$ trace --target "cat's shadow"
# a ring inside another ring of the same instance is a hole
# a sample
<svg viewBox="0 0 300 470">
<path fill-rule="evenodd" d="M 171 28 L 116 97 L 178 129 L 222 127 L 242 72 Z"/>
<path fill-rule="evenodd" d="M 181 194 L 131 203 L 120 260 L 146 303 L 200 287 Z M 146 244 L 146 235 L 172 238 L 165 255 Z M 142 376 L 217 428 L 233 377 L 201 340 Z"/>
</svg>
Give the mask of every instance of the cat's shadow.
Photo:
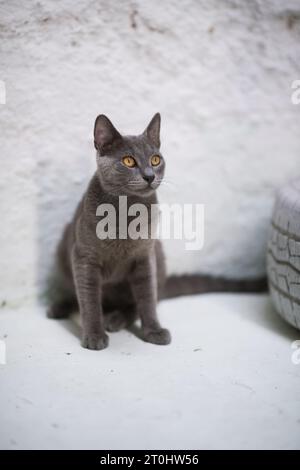
<svg viewBox="0 0 300 470">
<path fill-rule="evenodd" d="M 79 324 L 79 312 L 73 312 L 70 317 L 70 318 L 60 320 L 62 326 L 70 333 L 74 336 L 79 339 L 81 339 L 81 334 L 82 330 L 80 325 Z M 132 335 L 139 339 L 143 340 L 141 328 L 137 322 L 135 322 L 127 328 L 126 327 L 126 331 L 130 332 Z"/>
<path fill-rule="evenodd" d="M 293 341 L 299 338 L 299 331 L 282 319 L 273 307 L 270 297 L 266 296 L 265 302 L 263 303 L 261 308 L 257 309 L 253 308 L 251 314 L 244 312 L 242 312 L 240 308 L 233 309 L 236 314 L 246 320 L 255 323 L 261 327 L 277 334 L 290 341 Z M 79 322 L 79 312 L 75 312 L 67 319 L 60 320 L 62 326 L 70 333 L 80 340 L 81 336 L 81 328 Z M 129 328 L 125 329 L 138 339 L 143 340 L 142 331 L 138 322 L 134 322 Z M 238 308 L 240 306 L 240 300 L 237 295 Z M 224 301 L 226 304 L 226 297 Z"/>
<path fill-rule="evenodd" d="M 61 320 L 61 323 L 64 328 L 70 333 L 74 336 L 79 339 L 81 338 L 81 328 L 77 323 L 71 316 L 70 318 Z"/>
</svg>

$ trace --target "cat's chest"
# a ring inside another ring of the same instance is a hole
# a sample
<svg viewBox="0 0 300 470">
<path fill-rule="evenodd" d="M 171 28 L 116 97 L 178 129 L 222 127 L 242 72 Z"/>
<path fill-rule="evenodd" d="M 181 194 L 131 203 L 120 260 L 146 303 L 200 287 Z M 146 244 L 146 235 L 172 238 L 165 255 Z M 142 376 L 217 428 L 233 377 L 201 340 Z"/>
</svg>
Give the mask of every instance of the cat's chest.
<svg viewBox="0 0 300 470">
<path fill-rule="evenodd" d="M 99 263 L 102 267 L 104 277 L 108 280 L 118 281 L 127 277 L 132 265 L 136 259 L 146 256 L 148 256 L 152 248 L 154 240 L 149 239 L 140 239 L 136 240 L 128 239 L 119 239 L 113 240 L 101 240 L 98 244 L 98 248 L 97 250 Z"/>
</svg>

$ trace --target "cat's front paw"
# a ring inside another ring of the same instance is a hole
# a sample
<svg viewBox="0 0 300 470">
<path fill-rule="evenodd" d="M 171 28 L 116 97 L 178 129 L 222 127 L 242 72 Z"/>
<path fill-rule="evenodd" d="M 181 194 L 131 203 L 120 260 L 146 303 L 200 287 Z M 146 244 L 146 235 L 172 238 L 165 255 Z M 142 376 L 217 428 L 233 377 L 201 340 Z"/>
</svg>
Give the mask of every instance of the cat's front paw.
<svg viewBox="0 0 300 470">
<path fill-rule="evenodd" d="M 81 343 L 83 347 L 92 350 L 100 350 L 104 349 L 108 346 L 109 342 L 109 338 L 107 334 L 101 334 L 103 335 L 86 333 L 84 334 L 83 334 Z"/>
<path fill-rule="evenodd" d="M 158 329 L 154 329 L 150 330 L 146 329 L 143 332 L 143 337 L 144 341 L 155 344 L 160 345 L 166 345 L 170 344 L 171 340 L 171 335 L 168 329 L 160 328 Z"/>
</svg>

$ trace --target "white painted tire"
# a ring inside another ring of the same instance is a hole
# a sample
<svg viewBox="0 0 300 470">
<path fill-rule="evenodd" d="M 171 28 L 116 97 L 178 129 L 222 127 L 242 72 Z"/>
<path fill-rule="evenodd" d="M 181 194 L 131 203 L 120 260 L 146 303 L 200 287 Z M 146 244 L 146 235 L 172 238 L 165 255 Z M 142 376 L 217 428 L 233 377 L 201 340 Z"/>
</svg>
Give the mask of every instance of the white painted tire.
<svg viewBox="0 0 300 470">
<path fill-rule="evenodd" d="M 268 245 L 267 260 L 267 268 L 268 278 L 271 296 L 275 307 L 278 313 L 290 324 L 299 329 L 300 329 L 300 178 L 282 189 L 279 193 L 276 199 L 272 220 Z"/>
</svg>

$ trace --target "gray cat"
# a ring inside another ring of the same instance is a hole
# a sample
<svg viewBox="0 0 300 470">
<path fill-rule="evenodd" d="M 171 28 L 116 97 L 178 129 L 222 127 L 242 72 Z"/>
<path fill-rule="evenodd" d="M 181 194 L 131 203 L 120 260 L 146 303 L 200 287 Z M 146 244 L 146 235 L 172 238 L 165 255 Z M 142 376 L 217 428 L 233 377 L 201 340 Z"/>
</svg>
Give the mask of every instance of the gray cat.
<svg viewBox="0 0 300 470">
<path fill-rule="evenodd" d="M 160 114 L 156 113 L 145 130 L 140 136 L 122 136 L 105 115 L 98 115 L 94 128 L 94 142 L 97 153 L 97 169 L 74 215 L 72 222 L 67 225 L 57 249 L 57 266 L 59 273 L 60 287 L 63 287 L 64 296 L 52 304 L 48 311 L 49 318 L 66 318 L 75 307 L 79 306 L 82 326 L 82 345 L 87 348 L 99 350 L 107 347 L 109 338 L 105 331 L 112 332 L 130 326 L 137 317 L 141 319 L 142 336 L 145 341 L 160 345 L 168 345 L 171 340 L 170 332 L 161 326 L 157 316 L 156 306 L 159 299 L 169 297 L 214 291 L 242 291 L 249 292 L 266 290 L 266 280 L 227 280 L 198 275 L 175 276 L 167 278 L 164 257 L 161 242 L 156 239 L 106 239 L 99 239 L 96 234 L 96 226 L 100 219 L 96 215 L 97 207 L 101 204 L 112 204 L 119 215 L 119 196 L 128 196 L 128 206 L 135 203 L 142 203 L 148 208 L 157 202 L 156 191 L 164 177 L 165 161 L 160 151 Z M 115 228 L 119 235 L 119 225 Z M 152 221 L 149 214 L 149 226 Z"/>
</svg>

